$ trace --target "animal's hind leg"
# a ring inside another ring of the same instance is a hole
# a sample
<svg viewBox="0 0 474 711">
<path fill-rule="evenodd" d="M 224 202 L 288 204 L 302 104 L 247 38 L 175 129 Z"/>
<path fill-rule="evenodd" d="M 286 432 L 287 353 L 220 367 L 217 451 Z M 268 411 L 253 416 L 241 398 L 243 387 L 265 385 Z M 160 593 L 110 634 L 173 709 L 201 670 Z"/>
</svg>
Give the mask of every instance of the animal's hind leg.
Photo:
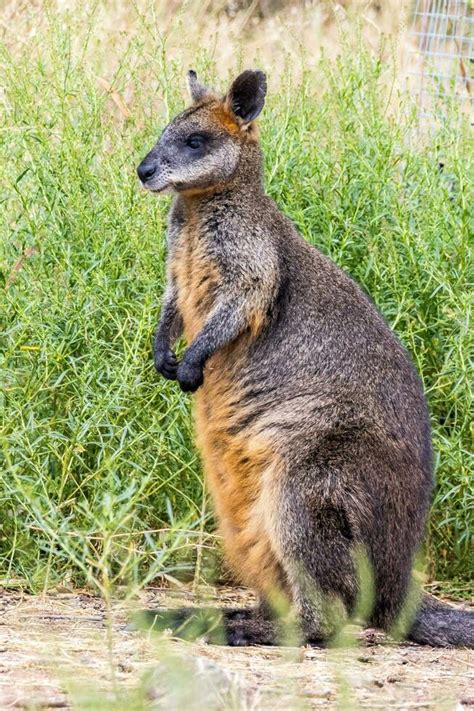
<svg viewBox="0 0 474 711">
<path fill-rule="evenodd" d="M 370 540 L 370 556 L 373 563 L 373 570 L 375 587 L 374 606 L 369 622 L 370 626 L 379 627 L 389 632 L 395 624 L 406 622 L 410 615 L 414 614 L 418 596 L 416 583 L 412 575 L 413 558 L 421 532 L 417 530 L 414 525 L 402 527 L 399 523 L 404 519 L 410 521 L 410 517 L 402 512 L 385 511 L 378 517 L 379 525 L 378 530 L 374 532 Z M 411 520 L 416 519 L 412 515 Z"/>
<path fill-rule="evenodd" d="M 331 497 L 330 487 L 324 483 L 325 472 L 317 472 L 299 467 L 297 471 L 288 473 L 285 477 L 279 497 L 279 508 L 272 517 L 280 562 L 286 574 L 297 624 L 305 641 L 320 642 L 331 638 L 352 611 L 356 600 L 358 584 L 352 552 L 354 535 L 345 510 L 338 497 Z M 324 485 L 315 487 L 315 483 Z"/>
</svg>

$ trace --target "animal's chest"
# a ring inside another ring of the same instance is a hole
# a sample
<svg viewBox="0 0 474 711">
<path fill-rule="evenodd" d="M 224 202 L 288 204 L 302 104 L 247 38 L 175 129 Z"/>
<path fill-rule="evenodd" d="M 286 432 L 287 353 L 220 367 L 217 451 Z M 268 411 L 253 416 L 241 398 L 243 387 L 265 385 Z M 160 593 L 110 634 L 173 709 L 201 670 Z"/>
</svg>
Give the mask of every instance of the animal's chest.
<svg viewBox="0 0 474 711">
<path fill-rule="evenodd" d="M 190 343 L 201 329 L 216 300 L 220 278 L 219 270 L 206 241 L 196 228 L 192 225 L 182 228 L 173 251 L 171 263 L 171 272 L 177 288 L 177 306 L 183 321 L 186 340 Z"/>
</svg>

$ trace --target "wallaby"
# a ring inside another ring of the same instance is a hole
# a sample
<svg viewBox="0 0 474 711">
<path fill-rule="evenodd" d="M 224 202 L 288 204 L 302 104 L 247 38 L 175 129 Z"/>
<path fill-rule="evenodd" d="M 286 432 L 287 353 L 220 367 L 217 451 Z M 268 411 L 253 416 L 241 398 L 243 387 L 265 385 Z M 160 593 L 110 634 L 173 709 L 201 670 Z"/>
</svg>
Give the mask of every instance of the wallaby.
<svg viewBox="0 0 474 711">
<path fill-rule="evenodd" d="M 177 380 L 182 390 L 194 392 L 197 439 L 219 521 L 228 563 L 241 581 L 257 590 L 262 603 L 253 610 L 222 611 L 227 644 L 278 644 L 278 625 L 271 612 L 275 593 L 288 600 L 303 642 L 321 643 L 333 636 L 342 619 L 354 611 L 360 587 L 356 552 L 363 550 L 373 572 L 373 609 L 366 624 L 390 631 L 410 598 L 413 559 L 422 539 L 433 487 L 430 425 L 422 387 L 410 358 L 371 301 L 347 274 L 303 239 L 264 191 L 261 152 L 255 120 L 264 106 L 267 80 L 262 72 L 246 70 L 236 78 L 224 98 L 200 84 L 194 71 L 187 73 L 193 105 L 173 119 L 136 170 L 144 187 L 153 192 L 172 191 L 176 196 L 169 216 L 167 278 L 161 318 L 154 340 L 154 363 L 163 377 Z M 418 600 L 407 636 L 418 643 L 474 646 L 474 614 L 443 605 L 427 595 Z M 179 363 L 173 351 L 173 344 L 183 333 L 188 345 Z"/>
</svg>

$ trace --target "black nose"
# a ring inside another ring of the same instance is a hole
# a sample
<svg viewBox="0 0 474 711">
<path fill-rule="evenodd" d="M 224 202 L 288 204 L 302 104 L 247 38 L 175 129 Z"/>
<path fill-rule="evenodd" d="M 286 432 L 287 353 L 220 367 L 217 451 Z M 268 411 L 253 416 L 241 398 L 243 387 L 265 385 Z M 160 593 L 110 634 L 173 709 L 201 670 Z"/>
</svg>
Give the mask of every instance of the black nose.
<svg viewBox="0 0 474 711">
<path fill-rule="evenodd" d="M 147 181 L 155 174 L 156 170 L 156 165 L 142 161 L 137 169 L 138 176 L 143 183 Z"/>
</svg>

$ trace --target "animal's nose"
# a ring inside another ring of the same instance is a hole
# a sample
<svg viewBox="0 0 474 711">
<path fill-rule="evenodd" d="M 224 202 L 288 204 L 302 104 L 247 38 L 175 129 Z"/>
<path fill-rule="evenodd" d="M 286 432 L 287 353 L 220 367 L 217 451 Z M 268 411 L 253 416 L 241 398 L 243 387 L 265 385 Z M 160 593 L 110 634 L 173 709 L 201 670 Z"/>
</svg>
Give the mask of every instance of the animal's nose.
<svg viewBox="0 0 474 711">
<path fill-rule="evenodd" d="M 140 180 L 144 183 L 148 181 L 156 172 L 156 164 L 153 164 L 142 161 L 137 169 L 138 176 Z"/>
</svg>

